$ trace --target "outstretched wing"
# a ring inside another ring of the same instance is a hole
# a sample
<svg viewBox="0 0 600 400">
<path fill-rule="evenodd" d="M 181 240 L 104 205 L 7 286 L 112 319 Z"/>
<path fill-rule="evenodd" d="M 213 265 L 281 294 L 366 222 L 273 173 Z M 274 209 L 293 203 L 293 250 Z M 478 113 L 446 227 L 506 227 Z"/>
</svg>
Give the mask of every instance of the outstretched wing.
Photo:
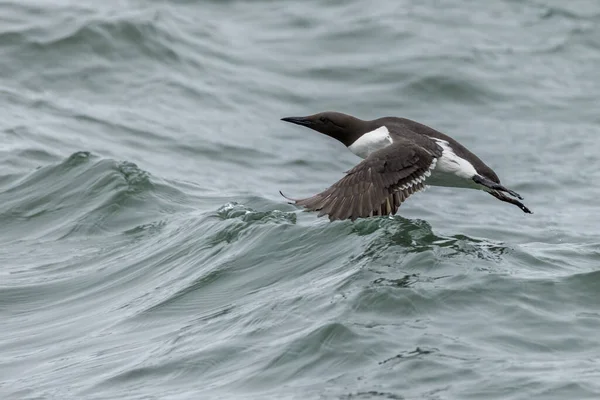
<svg viewBox="0 0 600 400">
<path fill-rule="evenodd" d="M 438 145 L 428 143 L 426 147 L 411 141 L 400 138 L 396 138 L 392 144 L 371 154 L 352 169 L 346 172 L 344 177 L 324 191 L 308 198 L 300 199 L 291 199 L 284 196 L 296 204 L 312 211 L 319 211 L 318 216 L 328 215 L 331 221 L 395 214 L 402 203 L 412 194 L 425 188 L 425 181 L 435 167 L 437 158 L 441 156 L 442 150 Z"/>
</svg>

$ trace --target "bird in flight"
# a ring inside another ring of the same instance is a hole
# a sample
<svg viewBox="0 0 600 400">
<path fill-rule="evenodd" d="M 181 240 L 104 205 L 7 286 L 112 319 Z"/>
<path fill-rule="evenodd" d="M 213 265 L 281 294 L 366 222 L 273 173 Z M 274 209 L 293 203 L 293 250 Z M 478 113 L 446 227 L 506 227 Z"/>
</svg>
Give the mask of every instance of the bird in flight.
<svg viewBox="0 0 600 400">
<path fill-rule="evenodd" d="M 386 117 L 368 121 L 338 112 L 322 112 L 310 116 L 281 118 L 284 121 L 307 127 L 340 141 L 353 153 L 363 160 L 345 173 L 344 177 L 323 191 L 308 198 L 293 199 L 279 193 L 288 200 L 311 211 L 318 211 L 318 217 L 328 215 L 330 221 L 363 218 L 395 214 L 402 203 L 411 195 L 422 190 L 428 185 L 484 190 L 499 200 L 518 206 L 525 213 L 533 213 L 517 199 L 523 199 L 519 194 L 502 185 L 496 173 L 468 149 L 452 138 L 421 123 L 404 118 Z"/>
</svg>

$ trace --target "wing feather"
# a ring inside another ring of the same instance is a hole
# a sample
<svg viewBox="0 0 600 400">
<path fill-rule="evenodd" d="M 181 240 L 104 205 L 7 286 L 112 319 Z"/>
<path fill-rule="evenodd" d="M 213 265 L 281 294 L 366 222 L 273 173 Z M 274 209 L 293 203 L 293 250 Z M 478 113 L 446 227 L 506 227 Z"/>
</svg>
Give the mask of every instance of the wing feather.
<svg viewBox="0 0 600 400">
<path fill-rule="evenodd" d="M 380 150 L 376 151 L 346 172 L 345 176 L 323 191 L 311 197 L 300 199 L 288 199 L 310 211 L 319 211 L 318 216 L 328 215 L 330 220 L 339 220 L 363 218 L 380 215 L 392 215 L 396 213 L 401 205 L 408 197 L 424 188 L 426 180 L 441 154 L 442 150 L 435 142 L 423 144 L 397 137 L 392 144 Z"/>
</svg>

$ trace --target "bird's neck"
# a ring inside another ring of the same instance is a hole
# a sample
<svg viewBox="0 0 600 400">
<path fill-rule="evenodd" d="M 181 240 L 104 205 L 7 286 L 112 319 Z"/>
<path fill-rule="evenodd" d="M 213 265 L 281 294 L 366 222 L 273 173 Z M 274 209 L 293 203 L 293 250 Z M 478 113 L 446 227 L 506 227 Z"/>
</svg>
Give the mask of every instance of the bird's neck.
<svg viewBox="0 0 600 400">
<path fill-rule="evenodd" d="M 352 133 L 346 135 L 344 142 L 345 146 L 350 146 L 358 140 L 364 135 L 379 128 L 381 125 L 376 123 L 376 121 L 367 121 L 361 120 L 357 118 L 352 118 L 351 123 L 351 129 L 348 130 Z"/>
</svg>

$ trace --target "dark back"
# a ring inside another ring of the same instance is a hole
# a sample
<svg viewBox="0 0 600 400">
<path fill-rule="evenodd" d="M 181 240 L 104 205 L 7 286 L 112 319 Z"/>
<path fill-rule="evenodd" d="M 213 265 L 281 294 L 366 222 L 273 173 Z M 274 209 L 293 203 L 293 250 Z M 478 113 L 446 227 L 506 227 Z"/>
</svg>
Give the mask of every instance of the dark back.
<svg viewBox="0 0 600 400">
<path fill-rule="evenodd" d="M 497 183 L 501 183 L 495 172 L 489 167 L 479 158 L 465 147 L 450 137 L 430 127 L 412 120 L 404 118 L 392 117 L 385 117 L 372 121 L 378 124 L 387 126 L 396 124 L 407 128 L 416 133 L 447 141 L 453 149 L 456 155 L 471 162 L 477 172 L 481 175 Z"/>
</svg>

